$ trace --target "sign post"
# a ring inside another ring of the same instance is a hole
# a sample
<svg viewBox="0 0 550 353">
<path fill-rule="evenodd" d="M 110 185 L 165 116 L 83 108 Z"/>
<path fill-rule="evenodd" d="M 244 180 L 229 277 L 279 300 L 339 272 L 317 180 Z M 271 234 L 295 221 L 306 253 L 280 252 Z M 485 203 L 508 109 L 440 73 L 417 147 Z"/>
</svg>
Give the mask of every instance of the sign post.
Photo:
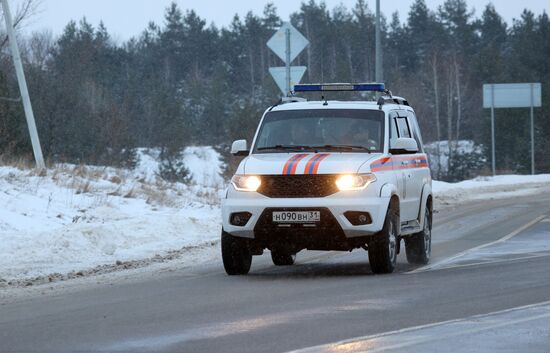
<svg viewBox="0 0 550 353">
<path fill-rule="evenodd" d="M 267 43 L 267 46 L 286 64 L 283 68 L 284 78 L 283 84 L 281 84 L 280 68 L 270 68 L 269 70 L 274 79 L 281 90 L 284 96 L 290 96 L 293 87 L 293 83 L 299 83 L 305 71 L 305 67 L 292 67 L 291 63 L 303 50 L 310 42 L 294 27 L 289 22 L 284 22 L 280 29 L 277 31 Z"/>
<path fill-rule="evenodd" d="M 492 156 L 492 172 L 494 177 L 496 174 L 496 165 L 495 144 L 495 131 L 494 110 L 494 85 L 491 85 L 491 134 Z"/>
<path fill-rule="evenodd" d="M 534 108 L 542 106 L 541 83 L 516 83 L 512 84 L 483 84 L 483 108 L 491 108 L 492 162 L 493 175 L 496 175 L 495 142 L 495 133 L 494 108 L 530 108 L 530 112 L 531 158 L 531 174 L 535 174 L 535 147 L 534 116 Z"/>
</svg>

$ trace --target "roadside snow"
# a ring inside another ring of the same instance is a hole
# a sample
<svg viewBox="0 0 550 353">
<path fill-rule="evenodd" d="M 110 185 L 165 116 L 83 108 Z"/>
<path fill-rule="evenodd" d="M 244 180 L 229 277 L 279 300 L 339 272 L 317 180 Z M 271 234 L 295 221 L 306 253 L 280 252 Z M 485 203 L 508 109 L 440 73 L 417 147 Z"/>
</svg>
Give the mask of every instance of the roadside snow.
<svg viewBox="0 0 550 353">
<path fill-rule="evenodd" d="M 458 204 L 471 201 L 487 199 L 492 199 L 507 198 L 532 194 L 543 191 L 550 192 L 550 174 L 542 174 L 538 175 L 504 175 L 492 177 L 480 177 L 470 180 L 454 183 L 450 183 L 438 181 L 433 181 L 432 186 L 433 192 L 436 200 L 443 204 Z"/>
<path fill-rule="evenodd" d="M 90 269 L 96 266 L 109 265 L 166 255 L 182 249 L 190 249 L 215 244 L 219 237 L 220 218 L 219 195 L 223 183 L 221 158 L 211 147 L 187 148 L 184 158 L 188 161 L 193 174 L 193 185 L 169 184 L 156 178 L 154 169 L 157 164 L 152 156 L 150 160 L 141 159 L 140 170 L 131 171 L 112 168 L 59 165 L 46 176 L 38 176 L 32 171 L 24 171 L 10 167 L 0 167 L 0 288 L 2 283 Z"/>
</svg>

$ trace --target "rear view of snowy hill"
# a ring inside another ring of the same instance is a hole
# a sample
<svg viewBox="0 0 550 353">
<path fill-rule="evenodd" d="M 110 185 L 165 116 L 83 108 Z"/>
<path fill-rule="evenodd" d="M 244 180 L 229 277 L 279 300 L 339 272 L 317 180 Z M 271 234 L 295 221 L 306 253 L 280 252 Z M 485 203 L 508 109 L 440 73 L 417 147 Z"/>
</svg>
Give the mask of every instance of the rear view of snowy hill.
<svg viewBox="0 0 550 353">
<path fill-rule="evenodd" d="M 220 223 L 219 194 L 224 182 L 222 177 L 223 165 L 219 154 L 210 147 L 188 147 L 183 154 L 185 163 L 191 173 L 192 179 L 189 185 L 166 183 L 157 177 L 158 163 L 155 159 L 154 150 L 139 150 L 140 159 L 135 171 L 93 166 L 58 165 L 45 176 L 37 176 L 32 171 L 0 166 L 0 283 L 15 280 L 88 269 L 96 266 L 149 258 L 187 247 L 209 246 L 218 239 Z"/>
</svg>

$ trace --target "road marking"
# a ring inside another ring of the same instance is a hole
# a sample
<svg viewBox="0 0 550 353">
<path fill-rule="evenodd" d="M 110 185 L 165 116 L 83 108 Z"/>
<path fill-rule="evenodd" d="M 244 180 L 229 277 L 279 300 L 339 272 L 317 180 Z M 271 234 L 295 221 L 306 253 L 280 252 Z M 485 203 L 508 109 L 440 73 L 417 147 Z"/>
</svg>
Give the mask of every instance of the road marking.
<svg viewBox="0 0 550 353">
<path fill-rule="evenodd" d="M 461 268 L 471 267 L 483 265 L 489 265 L 503 263 L 509 263 L 513 262 L 545 257 L 550 256 L 550 253 L 546 252 L 542 252 L 544 253 L 531 254 L 527 256 L 518 257 L 507 259 L 492 259 L 485 261 L 475 262 L 471 263 L 459 264 L 439 268 L 436 270 L 443 270 Z M 407 274 L 409 273 L 404 273 Z"/>
<path fill-rule="evenodd" d="M 351 352 L 363 352 L 367 351 L 370 353 L 384 351 L 406 347 L 466 334 L 473 334 L 497 328 L 518 324 L 550 317 L 550 300 L 545 302 L 537 303 L 468 317 L 415 326 L 402 329 L 348 339 L 337 342 L 309 347 L 291 351 L 287 353 L 328 352 L 342 351 Z M 450 333 L 434 335 L 417 335 L 417 337 L 404 342 L 397 343 L 392 345 L 383 345 L 384 342 L 377 342 L 373 345 L 369 345 L 367 341 L 428 329 L 442 327 L 442 326 L 469 322 L 473 322 L 479 324 L 478 328 L 453 329 Z M 542 309 L 542 313 L 534 315 L 525 314 L 528 316 L 514 319 L 505 318 L 500 321 L 491 317 L 513 313 L 520 313 L 531 309 Z M 483 325 L 483 319 L 492 318 Z"/>
<path fill-rule="evenodd" d="M 427 265 L 414 270 L 413 271 L 405 272 L 405 274 L 413 274 L 428 271 L 433 269 L 439 266 L 457 259 L 467 254 L 490 246 L 504 242 L 512 238 L 517 235 L 541 221 L 548 217 L 545 215 L 541 215 L 510 233 L 503 237 L 494 241 L 487 243 L 468 249 L 450 257 L 442 260 L 433 264 Z"/>
</svg>

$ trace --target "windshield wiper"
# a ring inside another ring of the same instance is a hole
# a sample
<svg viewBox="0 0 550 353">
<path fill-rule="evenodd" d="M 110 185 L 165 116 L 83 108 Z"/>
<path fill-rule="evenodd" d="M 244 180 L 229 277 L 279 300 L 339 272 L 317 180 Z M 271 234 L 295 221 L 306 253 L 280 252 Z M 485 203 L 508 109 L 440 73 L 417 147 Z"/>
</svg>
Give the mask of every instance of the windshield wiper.
<svg viewBox="0 0 550 353">
<path fill-rule="evenodd" d="M 276 145 L 272 146 L 262 147 L 257 148 L 258 151 L 263 150 L 300 150 L 311 149 L 315 148 L 311 146 L 299 145 Z"/>
<path fill-rule="evenodd" d="M 350 150 L 362 150 L 371 153 L 370 149 L 364 146 L 356 145 L 324 145 L 322 146 L 314 146 L 314 148 L 323 149 L 331 149 Z"/>
</svg>

